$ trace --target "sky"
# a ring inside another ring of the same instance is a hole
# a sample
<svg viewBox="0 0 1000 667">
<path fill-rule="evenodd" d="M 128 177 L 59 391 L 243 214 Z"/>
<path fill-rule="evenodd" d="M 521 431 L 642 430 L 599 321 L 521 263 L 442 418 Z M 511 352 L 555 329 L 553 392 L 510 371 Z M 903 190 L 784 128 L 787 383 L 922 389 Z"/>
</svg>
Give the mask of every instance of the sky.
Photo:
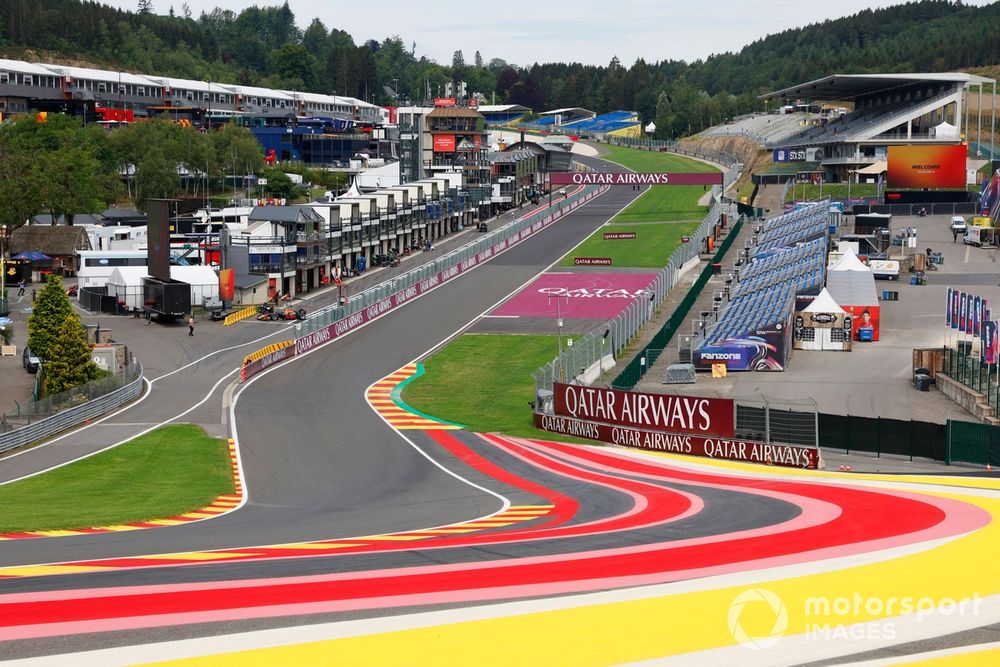
<svg viewBox="0 0 1000 667">
<path fill-rule="evenodd" d="M 336 27 L 349 33 L 357 44 L 398 35 L 408 47 L 415 41 L 417 54 L 450 66 L 454 52 L 461 49 L 468 64 L 478 49 L 486 62 L 496 57 L 521 66 L 551 62 L 576 62 L 606 66 L 615 55 L 626 68 L 640 58 L 650 62 L 673 59 L 691 62 L 716 53 L 731 52 L 770 34 L 856 13 L 864 9 L 902 4 L 902 0 L 839 0 L 830 3 L 813 0 L 620 0 L 509 0 L 489 3 L 466 0 L 433 0 L 428 2 L 387 0 L 369 3 L 332 2 L 321 0 L 288 0 L 298 26 L 304 30 L 314 18 L 320 18 L 328 29 Z M 255 3 L 237 0 L 187 0 L 196 18 L 204 8 L 219 7 L 237 12 L 253 4 L 261 6 L 281 5 L 281 0 L 261 0 Z M 184 0 L 153 0 L 154 13 L 167 14 L 171 6 L 178 15 Z M 138 0 L 100 0 L 105 4 L 135 11 Z M 989 0 L 966 0 L 965 5 L 986 5 Z"/>
</svg>

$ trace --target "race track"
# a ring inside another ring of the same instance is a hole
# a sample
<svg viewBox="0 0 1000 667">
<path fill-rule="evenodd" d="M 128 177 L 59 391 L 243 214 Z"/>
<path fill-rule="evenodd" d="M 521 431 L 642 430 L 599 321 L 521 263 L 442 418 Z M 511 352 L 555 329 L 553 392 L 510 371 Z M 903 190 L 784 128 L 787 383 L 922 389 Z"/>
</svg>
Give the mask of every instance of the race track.
<svg viewBox="0 0 1000 667">
<path fill-rule="evenodd" d="M 872 651 L 909 640 L 920 653 L 931 638 L 1000 622 L 1000 579 L 984 576 L 999 545 L 997 482 L 984 478 L 855 476 L 788 471 L 472 433 L 443 426 L 397 431 L 388 425 L 390 407 L 371 406 L 371 388 L 462 329 L 527 282 L 622 208 L 637 193 L 615 189 L 468 274 L 344 337 L 258 376 L 236 394 L 233 412 L 248 500 L 240 509 L 209 521 L 154 530 L 0 542 L 0 639 L 5 659 L 25 658 L 25 664 L 129 664 L 176 659 L 182 664 L 350 664 L 618 664 L 679 656 L 692 663 L 792 664 Z M 879 623 L 880 632 L 842 642 L 810 628 Z M 861 606 L 810 607 L 809 597 L 862 595 Z M 904 615 L 884 602 L 917 596 L 933 601 Z M 943 599 L 971 600 L 966 614 L 940 615 Z M 173 412 L 177 405 L 149 405 L 152 416 Z M 232 370 L 220 362 L 205 382 Z"/>
</svg>

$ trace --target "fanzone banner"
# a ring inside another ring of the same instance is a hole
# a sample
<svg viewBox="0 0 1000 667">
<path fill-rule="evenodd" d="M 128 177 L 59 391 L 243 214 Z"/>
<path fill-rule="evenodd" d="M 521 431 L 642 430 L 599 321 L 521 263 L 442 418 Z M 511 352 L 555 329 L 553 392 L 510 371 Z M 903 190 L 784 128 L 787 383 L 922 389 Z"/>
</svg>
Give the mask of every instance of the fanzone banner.
<svg viewBox="0 0 1000 667">
<path fill-rule="evenodd" d="M 974 298 L 972 324 L 972 334 L 979 338 L 981 334 L 981 316 L 982 300 L 980 296 L 976 295 Z"/>
<path fill-rule="evenodd" d="M 892 188 L 948 188 L 964 189 L 966 185 L 967 146 L 963 144 L 951 145 L 907 146 L 889 146 L 887 175 L 888 181 Z"/>
<path fill-rule="evenodd" d="M 599 172 L 551 172 L 551 184 L 556 185 L 606 185 L 625 186 L 648 185 L 723 185 L 723 172 L 672 173 Z"/>
<path fill-rule="evenodd" d="M 951 308 L 952 312 L 951 319 L 951 325 L 952 329 L 959 329 L 960 301 L 961 294 L 958 290 L 954 290 L 952 294 L 952 301 Z"/>
<path fill-rule="evenodd" d="M 796 445 L 772 444 L 725 438 L 661 432 L 616 425 L 598 423 L 567 417 L 534 413 L 534 427 L 550 432 L 615 444 L 628 447 L 696 456 L 799 468 L 818 468 L 820 454 L 816 448 Z"/>
<path fill-rule="evenodd" d="M 952 310 L 953 288 L 947 288 L 946 313 L 946 325 L 950 327 L 952 323 Z"/>
<path fill-rule="evenodd" d="M 572 202 L 560 215 L 551 215 L 512 235 L 456 265 L 428 277 L 416 284 L 390 295 L 366 308 L 327 326 L 296 339 L 293 349 L 295 354 L 301 354 L 343 335 L 420 295 L 427 292 L 484 262 L 538 232 L 571 211 L 606 190 L 600 189 Z"/>
<path fill-rule="evenodd" d="M 728 399 L 623 391 L 606 388 L 554 383 L 553 407 L 555 415 L 656 431 L 732 437 L 735 423 L 734 401 Z"/>
<path fill-rule="evenodd" d="M 966 323 L 968 311 L 968 300 L 969 295 L 964 292 L 960 292 L 960 299 L 959 324 L 958 330 L 962 333 L 964 333 L 966 329 Z"/>
<path fill-rule="evenodd" d="M 964 332 L 971 335 L 973 332 L 973 320 L 974 314 L 975 296 L 972 294 L 966 294 L 966 316 L 964 322 Z"/>
<path fill-rule="evenodd" d="M 983 333 L 981 351 L 982 349 L 982 361 L 987 364 L 993 364 L 998 362 L 998 321 L 987 321 L 983 323 Z"/>
</svg>

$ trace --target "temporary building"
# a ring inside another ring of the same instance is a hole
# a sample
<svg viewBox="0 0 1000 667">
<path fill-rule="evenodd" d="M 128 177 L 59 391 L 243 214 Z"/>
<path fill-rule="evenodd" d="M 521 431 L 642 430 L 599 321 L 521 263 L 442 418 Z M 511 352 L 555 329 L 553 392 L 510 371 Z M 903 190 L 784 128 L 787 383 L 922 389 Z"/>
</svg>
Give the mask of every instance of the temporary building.
<svg viewBox="0 0 1000 667">
<path fill-rule="evenodd" d="M 852 339 L 866 342 L 879 340 L 879 325 L 880 307 L 873 272 L 852 253 L 848 253 L 838 262 L 827 270 L 827 290 L 835 302 L 847 313 L 852 332 Z M 849 323 L 845 321 L 845 329 Z"/>
<path fill-rule="evenodd" d="M 108 294 L 116 297 L 121 308 L 130 311 L 141 310 L 143 306 L 143 279 L 149 276 L 147 267 L 116 267 L 108 278 L 107 285 Z M 213 268 L 206 266 L 170 266 L 170 279 L 188 283 L 191 287 L 191 304 L 200 305 L 204 303 L 205 298 L 218 299 L 219 289 L 219 279 Z"/>
<path fill-rule="evenodd" d="M 851 323 L 847 311 L 840 307 L 825 287 L 806 308 L 795 314 L 793 333 L 793 347 L 797 349 L 820 350 L 838 350 L 847 351 L 851 349 L 852 340 L 851 333 Z"/>
<path fill-rule="evenodd" d="M 206 298 L 214 300 L 219 297 L 219 276 L 211 266 L 197 265 L 191 266 L 170 266 L 170 279 L 188 283 L 191 287 L 191 305 L 202 306 Z"/>
</svg>

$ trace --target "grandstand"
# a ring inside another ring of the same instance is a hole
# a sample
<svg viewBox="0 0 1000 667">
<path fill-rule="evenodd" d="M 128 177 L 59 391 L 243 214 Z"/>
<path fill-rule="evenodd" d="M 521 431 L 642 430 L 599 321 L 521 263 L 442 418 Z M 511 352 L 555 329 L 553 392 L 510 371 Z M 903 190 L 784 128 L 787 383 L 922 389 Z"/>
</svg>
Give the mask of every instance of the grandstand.
<svg viewBox="0 0 1000 667">
<path fill-rule="evenodd" d="M 755 114 L 737 119 L 729 123 L 712 127 L 702 132 L 701 136 L 705 137 L 716 136 L 734 136 L 748 138 L 765 146 L 778 143 L 801 132 L 804 125 L 812 121 L 816 116 L 812 114 L 801 113 L 780 114 L 776 112 Z"/>
<path fill-rule="evenodd" d="M 618 136 L 641 136 L 641 123 L 636 112 L 630 111 L 616 111 L 569 123 L 564 123 L 562 127 L 564 131 L 580 134 L 608 134 Z"/>
<path fill-rule="evenodd" d="M 728 303 L 719 310 L 717 319 L 693 345 L 692 360 L 697 368 L 708 369 L 713 363 L 724 362 L 730 370 L 781 370 L 785 367 L 790 350 L 788 338 L 789 322 L 794 310 L 795 296 L 802 294 L 815 294 L 822 288 L 825 278 L 829 209 L 826 201 L 771 219 L 759 233 L 757 245 L 746 252 L 753 255 L 748 265 L 737 273 L 738 283 L 731 289 Z"/>
<path fill-rule="evenodd" d="M 562 108 L 558 109 L 540 112 L 539 117 L 524 126 L 533 129 L 546 130 L 550 131 L 568 124 L 583 120 L 589 120 L 596 116 L 596 112 L 581 108 Z"/>
<path fill-rule="evenodd" d="M 497 127 L 517 125 L 523 117 L 531 112 L 531 109 L 522 105 L 514 104 L 508 104 L 506 105 L 481 105 L 476 109 L 485 119 L 487 125 Z"/>
<path fill-rule="evenodd" d="M 995 83 L 990 79 L 966 73 L 898 73 L 894 74 L 875 74 L 833 75 L 763 95 L 761 99 L 782 102 L 789 100 L 807 100 L 814 104 L 823 102 L 841 104 L 854 111 L 834 116 L 820 116 L 795 132 L 764 137 L 761 143 L 770 148 L 800 149 L 823 148 L 820 163 L 826 182 L 843 182 L 851 172 L 884 158 L 889 145 L 958 144 L 969 129 L 969 110 L 964 103 L 969 86 Z M 982 124 L 981 116 L 973 121 Z"/>
</svg>

